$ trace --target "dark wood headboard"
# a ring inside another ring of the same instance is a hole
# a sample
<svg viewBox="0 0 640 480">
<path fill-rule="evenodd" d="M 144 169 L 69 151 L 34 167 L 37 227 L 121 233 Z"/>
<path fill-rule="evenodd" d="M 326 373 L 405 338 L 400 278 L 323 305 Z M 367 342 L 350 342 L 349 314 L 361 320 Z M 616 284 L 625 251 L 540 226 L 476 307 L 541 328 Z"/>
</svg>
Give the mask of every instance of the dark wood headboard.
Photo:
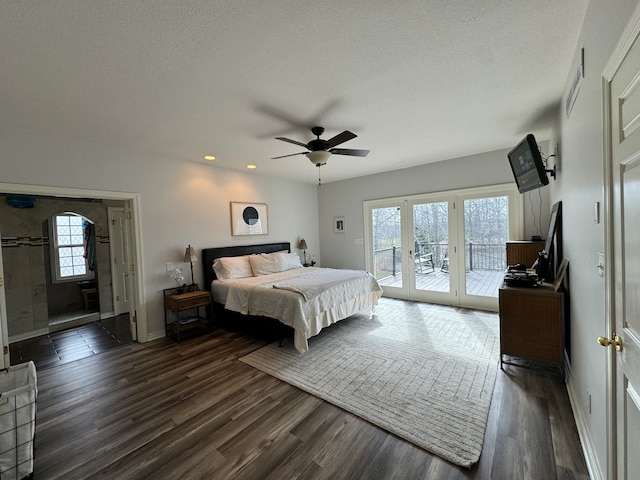
<svg viewBox="0 0 640 480">
<path fill-rule="evenodd" d="M 286 250 L 290 253 L 290 242 L 281 242 L 268 244 L 235 246 L 208 248 L 202 250 L 202 256 L 204 283 L 203 288 L 207 291 L 211 291 L 211 282 L 216 279 L 215 273 L 212 267 L 213 263 L 216 258 L 237 256 L 264 253 L 269 253 Z"/>
</svg>

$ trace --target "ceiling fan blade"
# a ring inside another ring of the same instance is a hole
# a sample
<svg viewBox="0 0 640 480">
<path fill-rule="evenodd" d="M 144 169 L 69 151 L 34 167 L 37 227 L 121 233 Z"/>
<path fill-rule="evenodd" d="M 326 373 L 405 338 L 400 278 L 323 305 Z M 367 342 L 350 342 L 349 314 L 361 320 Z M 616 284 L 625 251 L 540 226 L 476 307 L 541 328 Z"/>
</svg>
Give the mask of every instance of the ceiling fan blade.
<svg viewBox="0 0 640 480">
<path fill-rule="evenodd" d="M 299 152 L 297 153 L 280 156 L 270 158 L 272 159 L 276 159 L 288 157 L 305 154 L 309 153 L 307 152 Z"/>
<path fill-rule="evenodd" d="M 290 143 L 301 146 L 307 148 L 307 145 L 303 143 L 299 142 L 295 140 L 290 139 L 283 137 L 275 137 L 276 139 Z"/>
<path fill-rule="evenodd" d="M 346 149 L 338 148 L 333 148 L 329 150 L 332 154 L 353 156 L 366 157 L 370 151 L 368 150 Z"/>
<path fill-rule="evenodd" d="M 357 137 L 358 136 L 349 131 L 344 131 L 325 142 L 328 148 L 331 148 L 335 146 Z"/>
</svg>

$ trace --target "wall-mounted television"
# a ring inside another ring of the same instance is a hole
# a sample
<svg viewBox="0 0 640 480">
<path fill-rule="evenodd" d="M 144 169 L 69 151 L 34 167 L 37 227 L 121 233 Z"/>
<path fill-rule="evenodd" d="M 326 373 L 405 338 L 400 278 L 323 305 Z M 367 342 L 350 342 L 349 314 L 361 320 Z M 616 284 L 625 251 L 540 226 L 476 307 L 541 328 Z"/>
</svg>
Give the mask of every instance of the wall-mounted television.
<svg viewBox="0 0 640 480">
<path fill-rule="evenodd" d="M 525 138 L 512 149 L 508 154 L 509 161 L 519 192 L 522 193 L 545 186 L 549 183 L 544 163 L 539 150 L 537 143 L 533 134 L 528 134 Z"/>
</svg>

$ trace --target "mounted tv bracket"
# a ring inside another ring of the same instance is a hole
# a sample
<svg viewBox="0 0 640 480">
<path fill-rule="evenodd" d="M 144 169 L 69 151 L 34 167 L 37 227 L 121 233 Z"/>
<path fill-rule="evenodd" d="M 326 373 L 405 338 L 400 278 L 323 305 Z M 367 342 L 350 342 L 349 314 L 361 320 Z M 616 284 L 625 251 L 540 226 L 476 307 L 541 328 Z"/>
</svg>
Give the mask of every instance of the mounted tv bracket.
<svg viewBox="0 0 640 480">
<path fill-rule="evenodd" d="M 543 156 L 543 159 L 545 167 L 545 172 L 549 174 L 554 180 L 555 182 L 556 176 L 556 166 L 555 162 L 554 165 L 552 169 L 548 169 L 548 159 L 552 157 L 556 157 L 556 154 L 552 154 L 545 158 Z"/>
<path fill-rule="evenodd" d="M 559 143 L 557 143 L 555 148 L 555 152 L 547 157 L 546 158 L 542 157 L 544 162 L 545 168 L 545 172 L 549 174 L 555 181 L 556 179 L 556 170 L 557 164 L 560 158 L 560 150 Z M 552 169 L 548 169 L 548 159 L 554 156 L 555 160 L 554 165 Z"/>
</svg>

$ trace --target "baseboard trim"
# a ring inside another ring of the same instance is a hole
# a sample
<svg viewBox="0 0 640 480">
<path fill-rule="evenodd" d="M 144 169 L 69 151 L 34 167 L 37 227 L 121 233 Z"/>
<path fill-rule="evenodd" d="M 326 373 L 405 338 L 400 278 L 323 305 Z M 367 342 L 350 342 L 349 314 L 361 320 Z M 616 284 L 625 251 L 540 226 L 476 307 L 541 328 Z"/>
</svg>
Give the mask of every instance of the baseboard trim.
<svg viewBox="0 0 640 480">
<path fill-rule="evenodd" d="M 590 434 L 587 425 L 585 413 L 579 400 L 579 396 L 572 376 L 571 365 L 565 351 L 565 376 L 567 390 L 579 436 L 581 441 L 582 449 L 591 480 L 606 480 L 601 467 L 596 455 L 594 445 Z"/>
<path fill-rule="evenodd" d="M 161 332 L 153 332 L 148 334 L 147 337 L 146 341 L 151 341 L 156 340 L 162 338 L 164 338 L 166 335 L 164 331 L 159 331 Z M 144 343 L 139 340 L 137 340 L 141 343 Z"/>
</svg>

